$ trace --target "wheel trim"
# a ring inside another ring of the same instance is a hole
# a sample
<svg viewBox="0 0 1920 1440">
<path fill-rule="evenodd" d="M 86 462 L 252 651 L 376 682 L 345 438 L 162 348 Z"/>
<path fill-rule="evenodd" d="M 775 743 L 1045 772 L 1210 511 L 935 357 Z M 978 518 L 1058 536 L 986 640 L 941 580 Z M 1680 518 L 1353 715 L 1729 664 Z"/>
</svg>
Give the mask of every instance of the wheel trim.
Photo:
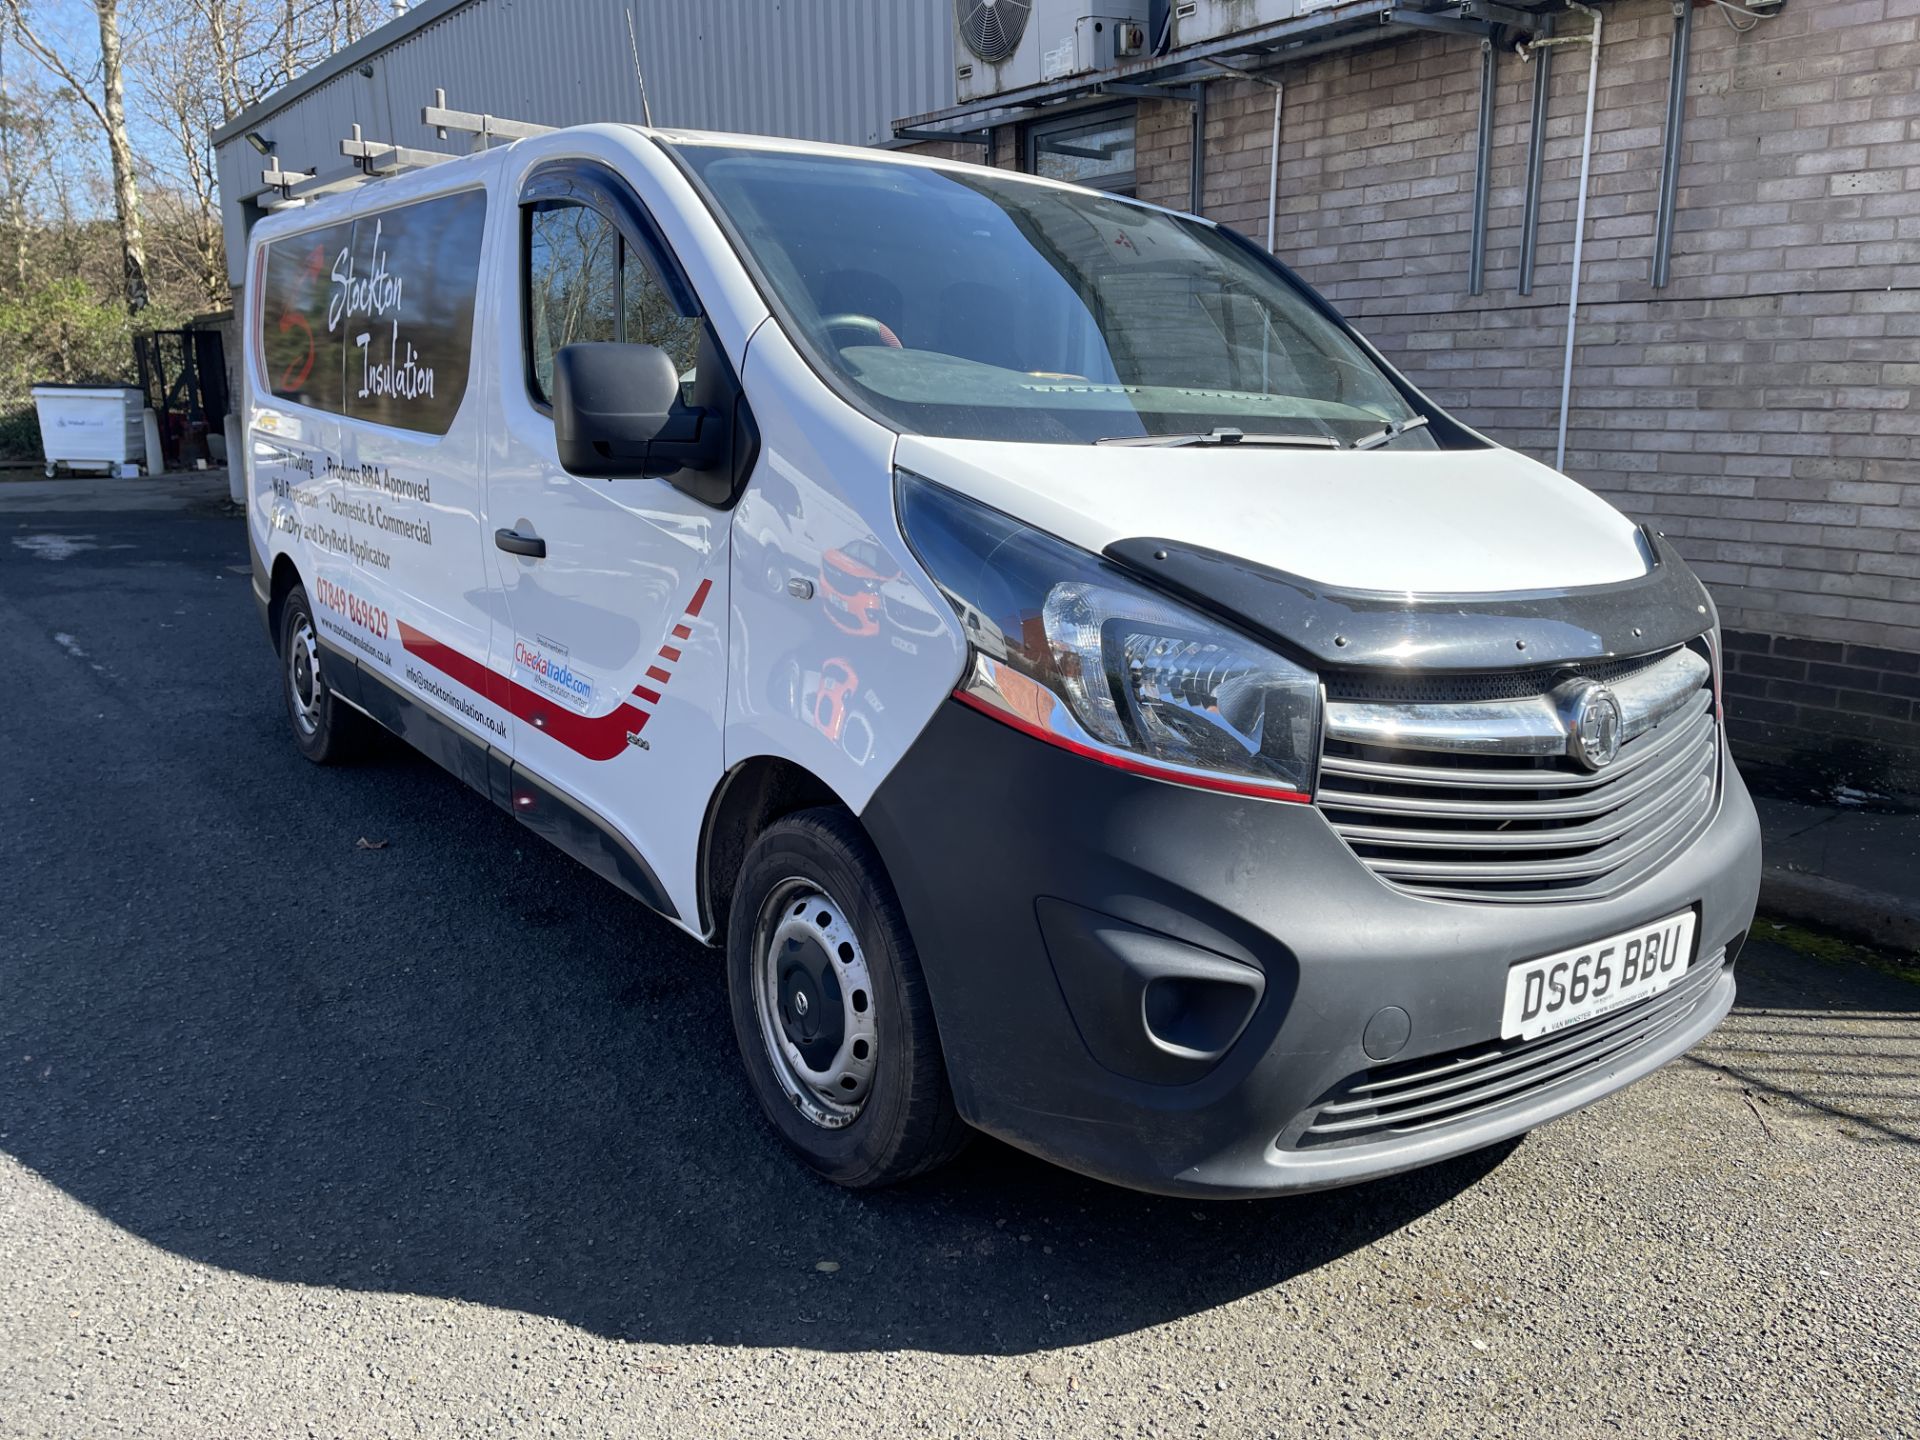
<svg viewBox="0 0 1920 1440">
<path fill-rule="evenodd" d="M 754 940 L 754 1001 L 762 1039 L 778 1084 L 798 1111 L 812 1124 L 824 1129 L 842 1129 L 857 1119 L 871 1092 L 877 1057 L 876 1004 L 870 975 L 857 934 L 841 907 L 814 883 L 794 876 L 774 888 L 762 906 Z"/>
<path fill-rule="evenodd" d="M 321 725 L 324 694 L 317 637 L 309 617 L 300 614 L 296 619 L 288 648 L 288 690 L 293 720 L 303 735 L 310 737 L 317 733 Z"/>
</svg>

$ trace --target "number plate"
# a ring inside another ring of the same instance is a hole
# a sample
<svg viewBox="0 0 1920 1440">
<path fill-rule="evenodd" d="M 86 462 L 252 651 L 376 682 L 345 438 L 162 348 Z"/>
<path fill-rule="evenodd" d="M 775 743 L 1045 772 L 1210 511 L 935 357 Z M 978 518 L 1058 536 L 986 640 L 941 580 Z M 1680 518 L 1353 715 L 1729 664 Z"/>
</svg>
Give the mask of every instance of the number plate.
<svg viewBox="0 0 1920 1440">
<path fill-rule="evenodd" d="M 1514 965 L 1509 972 L 1501 1030 L 1501 1037 L 1529 1039 L 1552 1033 L 1645 999 L 1668 988 L 1685 974 L 1691 957 L 1696 915 L 1690 910 L 1578 948 Z"/>
</svg>

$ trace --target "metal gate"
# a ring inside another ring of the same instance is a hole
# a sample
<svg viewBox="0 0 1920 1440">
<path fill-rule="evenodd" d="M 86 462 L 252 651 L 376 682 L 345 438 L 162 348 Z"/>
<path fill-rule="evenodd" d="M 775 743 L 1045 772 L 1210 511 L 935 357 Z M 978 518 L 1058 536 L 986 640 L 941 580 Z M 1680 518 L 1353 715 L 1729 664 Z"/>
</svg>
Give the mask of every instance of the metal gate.
<svg viewBox="0 0 1920 1440">
<path fill-rule="evenodd" d="M 223 424 L 229 408 L 223 337 L 218 329 L 190 329 L 151 331 L 133 338 L 140 385 L 157 419 L 162 453 L 168 469 L 190 468 L 197 461 L 215 459 L 213 445 L 224 445 Z M 210 444 L 209 435 L 223 437 Z"/>
</svg>

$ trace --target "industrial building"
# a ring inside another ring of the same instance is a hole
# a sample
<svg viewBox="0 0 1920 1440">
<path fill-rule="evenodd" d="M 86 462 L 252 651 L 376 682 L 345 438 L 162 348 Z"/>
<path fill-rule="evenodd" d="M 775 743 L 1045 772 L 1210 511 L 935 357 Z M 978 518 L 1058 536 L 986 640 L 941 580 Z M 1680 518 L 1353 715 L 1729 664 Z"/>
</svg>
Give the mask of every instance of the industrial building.
<svg viewBox="0 0 1920 1440">
<path fill-rule="evenodd" d="M 1081 181 L 1207 215 L 1255 237 L 1316 285 L 1435 399 L 1497 439 L 1550 461 L 1672 537 L 1714 589 L 1728 633 L 1730 730 L 1748 765 L 1885 792 L 1920 791 L 1920 190 L 1920 7 L 1911 0 L 1527 0 L 427 0 L 216 132 L 231 279 L 239 295 L 246 229 L 264 209 L 332 185 L 391 146 L 448 148 L 421 114 L 431 104 L 550 125 L 613 119 L 916 148 Z"/>
</svg>

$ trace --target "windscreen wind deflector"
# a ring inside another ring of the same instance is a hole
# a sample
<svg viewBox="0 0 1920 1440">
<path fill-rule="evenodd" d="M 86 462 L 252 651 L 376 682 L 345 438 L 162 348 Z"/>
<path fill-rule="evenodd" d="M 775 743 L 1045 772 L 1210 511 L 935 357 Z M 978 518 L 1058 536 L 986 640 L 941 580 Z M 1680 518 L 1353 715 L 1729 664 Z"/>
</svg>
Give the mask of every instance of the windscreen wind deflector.
<svg viewBox="0 0 1920 1440">
<path fill-rule="evenodd" d="M 1106 548 L 1107 557 L 1160 589 L 1294 651 L 1323 667 L 1478 672 L 1647 653 L 1685 643 L 1710 629 L 1716 615 L 1706 590 L 1664 538 L 1643 528 L 1641 535 L 1652 562 L 1646 575 L 1614 584 L 1499 594 L 1425 595 L 1340 589 L 1215 551 L 1151 537 L 1119 541 Z"/>
</svg>

